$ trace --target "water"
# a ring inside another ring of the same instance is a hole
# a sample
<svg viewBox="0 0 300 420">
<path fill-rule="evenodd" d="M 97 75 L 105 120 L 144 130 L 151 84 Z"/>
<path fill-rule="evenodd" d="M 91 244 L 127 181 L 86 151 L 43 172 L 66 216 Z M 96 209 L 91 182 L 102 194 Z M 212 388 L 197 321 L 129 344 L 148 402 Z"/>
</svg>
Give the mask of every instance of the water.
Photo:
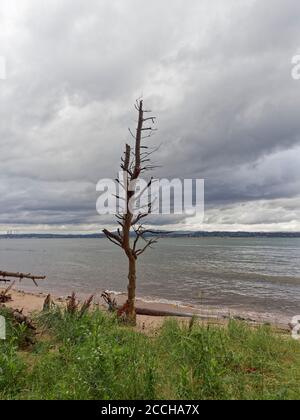
<svg viewBox="0 0 300 420">
<path fill-rule="evenodd" d="M 200 239 L 170 239 L 161 239 L 154 250 L 150 250 L 139 259 L 138 278 L 138 295 L 154 299 L 163 299 L 197 305 L 221 306 L 229 309 L 237 309 L 294 316 L 300 313 L 300 239 L 295 238 L 229 239 L 210 238 Z M 22 288 L 27 291 L 45 291 L 61 295 L 69 294 L 73 290 L 79 293 L 99 293 L 104 290 L 125 291 L 127 284 L 126 274 L 127 262 L 121 250 L 104 239 L 1 239 L 0 244 L 0 269 L 5 270 L 29 272 L 47 275 L 47 280 L 40 283 L 38 290 L 28 281 L 22 283 Z"/>
</svg>

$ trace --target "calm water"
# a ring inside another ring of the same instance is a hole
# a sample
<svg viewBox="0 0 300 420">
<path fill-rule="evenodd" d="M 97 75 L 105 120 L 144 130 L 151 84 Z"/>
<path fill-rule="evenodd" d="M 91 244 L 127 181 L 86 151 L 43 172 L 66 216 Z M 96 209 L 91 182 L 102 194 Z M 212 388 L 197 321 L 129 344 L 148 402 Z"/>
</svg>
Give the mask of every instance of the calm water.
<svg viewBox="0 0 300 420">
<path fill-rule="evenodd" d="M 145 297 L 178 301 L 198 305 L 202 304 L 230 308 L 295 315 L 300 313 L 300 239 L 209 239 L 162 239 L 154 250 L 150 251 L 139 260 L 138 295 Z M 98 293 L 106 289 L 120 292 L 126 290 L 126 260 L 119 249 L 103 239 L 51 239 L 0 240 L 0 269 L 24 271 L 47 275 L 47 280 L 41 283 L 40 290 L 64 295 L 74 290 L 83 293 Z M 22 286 L 24 290 L 37 290 L 28 282 Z"/>
</svg>

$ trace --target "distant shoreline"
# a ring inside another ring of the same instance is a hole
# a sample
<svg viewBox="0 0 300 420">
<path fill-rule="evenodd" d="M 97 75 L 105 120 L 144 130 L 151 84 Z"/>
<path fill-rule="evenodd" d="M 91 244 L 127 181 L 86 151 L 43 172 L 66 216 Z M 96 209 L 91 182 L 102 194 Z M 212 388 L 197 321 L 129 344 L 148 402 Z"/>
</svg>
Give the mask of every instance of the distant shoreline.
<svg viewBox="0 0 300 420">
<path fill-rule="evenodd" d="M 211 232 L 202 231 L 196 232 L 179 232 L 181 231 L 169 233 L 167 232 L 158 232 L 157 235 L 162 238 L 174 238 L 178 239 L 183 238 L 253 238 L 300 238 L 300 232 L 232 232 L 228 231 L 224 232 L 219 231 Z M 106 237 L 102 234 L 95 233 L 93 234 L 30 234 L 0 234 L 0 240 L 3 239 L 103 239 Z"/>
</svg>

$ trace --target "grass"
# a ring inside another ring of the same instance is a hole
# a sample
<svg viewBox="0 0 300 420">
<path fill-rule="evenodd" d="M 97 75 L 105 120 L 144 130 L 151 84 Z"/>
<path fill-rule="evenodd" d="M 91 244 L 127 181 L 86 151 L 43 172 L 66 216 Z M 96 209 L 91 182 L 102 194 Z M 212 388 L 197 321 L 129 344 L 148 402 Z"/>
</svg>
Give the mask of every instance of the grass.
<svg viewBox="0 0 300 420">
<path fill-rule="evenodd" d="M 40 331 L 35 344 L 28 345 L 28 331 L 23 327 L 16 327 L 8 315 L 8 329 L 7 340 L 0 343 L 0 399 L 93 399 L 98 400 L 123 399 L 127 400 L 140 399 L 235 399 L 250 400 L 300 399 L 300 344 L 288 337 L 280 337 L 267 325 L 254 330 L 244 323 L 231 322 L 228 327 L 207 327 L 196 323 L 184 326 L 174 321 L 167 321 L 164 326 L 153 338 L 119 325 L 116 319 L 97 310 L 80 318 L 57 310 L 36 316 Z"/>
</svg>

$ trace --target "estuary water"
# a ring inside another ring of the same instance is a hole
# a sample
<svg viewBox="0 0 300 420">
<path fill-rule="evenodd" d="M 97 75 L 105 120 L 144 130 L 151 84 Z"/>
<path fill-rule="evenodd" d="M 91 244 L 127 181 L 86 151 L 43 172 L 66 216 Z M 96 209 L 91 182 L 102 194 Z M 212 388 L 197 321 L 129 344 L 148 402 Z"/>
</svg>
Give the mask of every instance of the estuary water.
<svg viewBox="0 0 300 420">
<path fill-rule="evenodd" d="M 139 259 L 138 278 L 138 295 L 148 300 L 172 301 L 199 306 L 216 307 L 254 312 L 281 314 L 288 317 L 300 314 L 300 238 L 253 238 L 245 239 L 225 238 L 171 239 L 160 239 L 154 250 L 150 250 Z M 29 291 L 51 292 L 57 295 L 66 295 L 75 290 L 78 294 L 99 293 L 105 290 L 125 292 L 127 284 L 127 262 L 121 250 L 104 239 L 0 239 L 0 269 L 5 270 L 29 272 L 47 275 L 47 280 L 41 282 L 38 290 L 28 281 L 22 283 L 19 288 Z"/>
</svg>

